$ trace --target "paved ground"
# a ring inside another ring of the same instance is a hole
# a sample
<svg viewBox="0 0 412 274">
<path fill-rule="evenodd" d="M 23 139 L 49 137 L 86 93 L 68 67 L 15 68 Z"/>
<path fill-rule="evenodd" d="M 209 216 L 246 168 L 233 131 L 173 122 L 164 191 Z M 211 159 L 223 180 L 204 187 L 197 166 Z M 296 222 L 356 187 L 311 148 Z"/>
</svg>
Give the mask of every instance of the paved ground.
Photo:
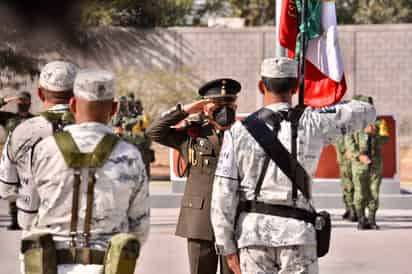
<svg viewBox="0 0 412 274">
<path fill-rule="evenodd" d="M 332 210 L 334 225 L 331 252 L 324 258 L 320 260 L 321 273 L 336 274 L 412 274 L 412 211 L 404 210 L 387 210 L 380 212 L 378 220 L 382 227 L 381 231 L 357 231 L 354 224 L 340 221 L 339 216 L 342 212 L 341 210 Z M 144 248 L 136 274 L 157 274 L 161 273 L 176 274 L 188 274 L 188 264 L 186 256 L 186 245 L 184 240 L 173 235 L 174 228 L 178 213 L 178 209 L 155 209 L 152 213 L 152 225 L 151 234 L 147 243 Z M 2 250 L 0 256 L 1 274 L 12 274 L 19 272 L 17 257 L 19 246 L 19 232 L 9 232 L 4 229 L 9 221 L 5 203 L 0 201 L 0 246 Z"/>
</svg>

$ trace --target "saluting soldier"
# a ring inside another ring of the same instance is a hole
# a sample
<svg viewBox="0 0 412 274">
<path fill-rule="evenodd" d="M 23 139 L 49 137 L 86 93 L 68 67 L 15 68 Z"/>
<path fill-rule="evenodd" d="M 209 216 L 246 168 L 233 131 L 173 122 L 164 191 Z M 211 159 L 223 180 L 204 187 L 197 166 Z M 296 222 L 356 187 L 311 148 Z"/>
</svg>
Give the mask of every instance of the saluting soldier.
<svg viewBox="0 0 412 274">
<path fill-rule="evenodd" d="M 211 217 L 219 254 L 226 256 L 229 265 L 236 274 L 277 273 L 301 273 L 314 274 L 318 273 L 317 242 L 315 231 L 313 206 L 311 200 L 310 178 L 314 175 L 322 149 L 326 145 L 336 140 L 341 135 L 342 129 L 349 133 L 361 128 L 375 118 L 375 111 L 372 105 L 358 101 L 353 101 L 319 109 L 308 107 L 302 112 L 298 120 L 297 163 L 288 151 L 291 150 L 291 119 L 290 112 L 293 93 L 297 83 L 297 62 L 292 59 L 283 57 L 263 60 L 259 85 L 260 92 L 264 97 L 264 107 L 241 122 L 236 122 L 225 135 L 213 186 Z M 295 177 L 308 179 L 304 186 L 294 188 L 291 180 Z M 285 168 L 285 164 L 291 166 L 296 168 Z M 270 157 L 267 151 L 275 152 Z"/>
<path fill-rule="evenodd" d="M 0 108 L 4 106 L 10 102 L 16 101 L 17 107 L 17 113 L 6 112 L 2 111 L 0 113 L 0 124 L 4 127 L 7 137 L 15 128 L 19 124 L 25 120 L 34 116 L 29 112 L 31 104 L 31 96 L 29 92 L 23 91 L 24 92 L 19 92 L 17 96 L 7 97 L 6 98 L 0 97 Z M 9 200 L 9 213 L 11 217 L 11 224 L 6 228 L 9 230 L 16 230 L 20 229 L 17 218 L 18 209 L 17 208 L 16 202 L 13 198 L 13 200 Z"/>
<path fill-rule="evenodd" d="M 355 188 L 354 197 L 354 201 L 358 217 L 358 229 L 380 229 L 376 222 L 376 215 L 379 205 L 379 195 L 382 178 L 383 162 L 381 154 L 382 147 L 389 141 L 389 134 L 385 120 L 377 120 L 366 127 L 362 130 L 357 132 L 350 136 L 348 143 L 348 148 L 351 153 L 352 158 L 351 162 L 352 166 L 353 179 Z M 362 100 L 373 104 L 373 98 L 360 95 L 355 95 L 354 99 Z M 364 214 L 367 207 L 368 213 L 367 218 Z"/>
<path fill-rule="evenodd" d="M 63 131 L 41 141 L 34 149 L 32 165 L 33 185 L 32 200 L 37 201 L 33 207 L 38 212 L 34 223 L 30 227 L 23 242 L 43 237 L 40 233 L 51 233 L 56 250 L 50 250 L 50 258 L 41 256 L 31 257 L 35 251 L 29 245 L 24 252 L 24 260 L 27 273 L 33 273 L 32 265 L 49 266 L 48 273 L 65 274 L 101 274 L 105 268 L 105 273 L 122 274 L 133 274 L 140 247 L 146 240 L 150 225 L 150 207 L 147 178 L 140 153 L 135 147 L 116 136 L 107 124 L 116 111 L 116 103 L 113 102 L 115 91 L 114 77 L 110 72 L 98 70 L 85 70 L 78 73 L 74 86 L 74 97 L 70 103 L 70 107 L 75 116 L 76 124 L 65 127 Z"/>
<path fill-rule="evenodd" d="M 237 95 L 241 88 L 241 84 L 232 79 L 218 79 L 207 83 L 199 89 L 199 94 L 203 99 L 184 106 L 179 104 L 169 111 L 163 114 L 148 127 L 147 134 L 153 141 L 178 150 L 186 164 L 185 171 L 180 172 L 187 176 L 186 188 L 182 200 L 179 218 L 176 230 L 176 235 L 187 238 L 190 267 L 191 274 L 209 274 L 216 273 L 219 259 L 215 250 L 213 231 L 210 218 L 210 212 L 211 194 L 214 174 L 216 167 L 223 137 L 223 132 L 229 128 L 235 121 L 236 102 Z M 180 122 L 187 118 L 191 114 L 198 114 L 200 118 L 196 123 L 189 123 L 181 129 L 174 127 Z M 220 268 L 223 273 L 231 273 L 224 261 Z"/>
<path fill-rule="evenodd" d="M 65 125 L 73 122 L 73 118 L 70 114 L 68 104 L 70 99 L 73 95 L 73 85 L 75 76 L 77 72 L 77 66 L 67 62 L 55 61 L 47 64 L 42 70 L 39 78 L 38 95 L 46 111 L 42 112 L 39 116 L 28 119 L 17 126 L 9 135 L 3 150 L 0 162 L 0 196 L 10 201 L 17 199 L 16 203 L 19 211 L 18 216 L 19 224 L 21 220 L 26 218 L 31 219 L 36 212 L 32 207 L 35 202 L 30 197 L 30 183 L 31 177 L 29 164 L 32 150 L 35 145 L 44 138 L 59 130 Z"/>
</svg>

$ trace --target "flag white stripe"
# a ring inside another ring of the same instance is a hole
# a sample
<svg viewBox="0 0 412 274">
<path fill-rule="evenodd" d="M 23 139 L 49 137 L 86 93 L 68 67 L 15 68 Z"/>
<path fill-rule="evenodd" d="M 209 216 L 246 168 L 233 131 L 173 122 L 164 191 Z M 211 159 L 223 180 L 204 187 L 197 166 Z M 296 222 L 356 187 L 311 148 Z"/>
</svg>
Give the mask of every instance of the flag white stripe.
<svg viewBox="0 0 412 274">
<path fill-rule="evenodd" d="M 344 67 L 341 52 L 339 45 L 337 28 L 336 9 L 334 2 L 329 1 L 327 2 L 322 2 L 322 13 L 321 13 L 323 33 L 320 37 L 309 41 L 306 58 L 324 74 L 333 80 L 339 83 L 342 80 L 344 72 Z"/>
</svg>

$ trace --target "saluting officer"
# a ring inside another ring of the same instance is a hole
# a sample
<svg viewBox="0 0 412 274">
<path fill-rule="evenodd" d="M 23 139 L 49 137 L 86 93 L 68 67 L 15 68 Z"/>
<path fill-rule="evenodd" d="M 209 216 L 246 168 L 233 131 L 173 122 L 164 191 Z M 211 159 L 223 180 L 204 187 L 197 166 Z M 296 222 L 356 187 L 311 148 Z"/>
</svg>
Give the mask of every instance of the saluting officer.
<svg viewBox="0 0 412 274">
<path fill-rule="evenodd" d="M 199 89 L 199 94 L 204 99 L 184 106 L 179 104 L 174 108 L 153 122 L 147 131 L 148 136 L 158 143 L 178 150 L 187 166 L 183 173 L 188 177 L 184 195 L 182 200 L 180 214 L 175 235 L 188 238 L 188 251 L 191 274 L 207 274 L 216 273 L 219 259 L 215 250 L 213 231 L 211 226 L 210 213 L 211 194 L 214 174 L 216 167 L 223 137 L 223 131 L 227 130 L 235 121 L 236 97 L 242 86 L 237 81 L 230 79 L 217 79 L 206 84 Z M 188 117 L 191 114 L 198 114 L 199 118 L 196 122 L 188 123 L 184 127 L 179 129 L 174 126 Z M 223 273 L 232 273 L 224 262 L 220 268 Z"/>
<path fill-rule="evenodd" d="M 17 206 L 19 210 L 18 216 L 19 222 L 23 219 L 31 219 L 36 212 L 33 211 L 32 204 L 36 202 L 30 198 L 30 183 L 31 177 L 29 164 L 32 150 L 35 145 L 44 138 L 53 134 L 53 132 L 60 130 L 64 125 L 72 122 L 72 117 L 69 113 L 69 108 L 68 104 L 70 99 L 73 95 L 73 85 L 77 70 L 77 66 L 68 62 L 58 61 L 47 63 L 42 70 L 39 78 L 38 95 L 46 111 L 39 114 L 39 116 L 26 120 L 17 126 L 9 136 L 4 147 L 0 163 L 0 196 L 10 201 L 17 199 Z"/>
</svg>

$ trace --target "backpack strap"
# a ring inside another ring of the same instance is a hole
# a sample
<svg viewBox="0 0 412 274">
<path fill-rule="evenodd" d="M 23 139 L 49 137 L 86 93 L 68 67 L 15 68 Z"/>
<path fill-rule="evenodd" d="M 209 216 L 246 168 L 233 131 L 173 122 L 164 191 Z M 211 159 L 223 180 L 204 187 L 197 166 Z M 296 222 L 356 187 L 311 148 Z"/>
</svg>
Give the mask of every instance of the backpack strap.
<svg viewBox="0 0 412 274">
<path fill-rule="evenodd" d="M 51 123 L 53 128 L 53 133 L 62 131 L 64 127 L 64 126 L 75 123 L 74 122 L 74 117 L 72 113 L 68 111 L 67 111 L 63 113 L 59 113 L 48 111 L 47 111 L 40 113 L 40 117 L 41 116 Z"/>
<path fill-rule="evenodd" d="M 92 153 L 82 153 L 79 149 L 70 133 L 66 131 L 55 133 L 54 137 L 57 145 L 68 167 L 75 169 L 74 177 L 71 221 L 70 232 L 72 239 L 72 250 L 76 252 L 75 236 L 77 236 L 78 215 L 79 203 L 79 191 L 81 182 L 80 171 L 83 168 L 89 168 L 88 183 L 87 192 L 86 211 L 83 233 L 85 240 L 85 248 L 82 249 L 83 253 L 82 256 L 84 264 L 89 264 L 91 259 L 90 254 L 89 244 L 94 194 L 94 189 L 96 182 L 96 178 L 95 174 L 97 168 L 101 168 L 105 163 L 114 149 L 119 140 L 118 136 L 110 134 L 105 135 Z"/>
</svg>

